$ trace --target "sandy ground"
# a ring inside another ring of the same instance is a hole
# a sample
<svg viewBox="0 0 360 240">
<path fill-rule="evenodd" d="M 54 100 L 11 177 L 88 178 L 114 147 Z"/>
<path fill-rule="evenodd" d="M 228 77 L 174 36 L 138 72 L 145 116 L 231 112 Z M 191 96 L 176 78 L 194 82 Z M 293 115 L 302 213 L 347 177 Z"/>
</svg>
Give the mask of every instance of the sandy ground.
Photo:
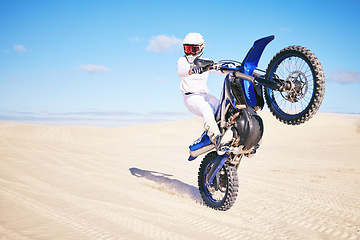
<svg viewBox="0 0 360 240">
<path fill-rule="evenodd" d="M 262 145 L 253 158 L 244 158 L 238 171 L 240 188 L 236 203 L 229 211 L 221 212 L 203 206 L 197 187 L 197 172 L 203 156 L 192 162 L 187 161 L 188 147 L 202 132 L 201 119 L 116 128 L 77 126 L 52 126 L 7 122 L 0 122 L 0 239 L 215 239 L 360 239 L 360 115 L 318 113 L 313 119 L 301 126 L 287 126 L 279 122 L 267 112 L 260 112 L 266 126 Z"/>
</svg>

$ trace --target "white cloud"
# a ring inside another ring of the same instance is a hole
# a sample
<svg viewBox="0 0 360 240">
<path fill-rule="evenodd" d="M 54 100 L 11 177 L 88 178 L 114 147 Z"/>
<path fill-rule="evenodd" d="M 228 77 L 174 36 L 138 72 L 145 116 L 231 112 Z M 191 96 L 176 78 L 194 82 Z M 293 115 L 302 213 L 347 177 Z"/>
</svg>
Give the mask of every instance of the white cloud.
<svg viewBox="0 0 360 240">
<path fill-rule="evenodd" d="M 155 82 L 160 83 L 166 82 L 163 80 L 165 79 L 159 78 L 155 79 Z"/>
<path fill-rule="evenodd" d="M 134 42 L 139 42 L 140 40 L 140 38 L 138 37 L 134 37 L 132 38 L 128 38 L 129 41 Z"/>
<path fill-rule="evenodd" d="M 149 44 L 146 49 L 148 50 L 146 51 L 152 51 L 158 53 L 162 53 L 167 51 L 171 51 L 174 47 L 182 44 L 182 40 L 175 37 L 175 36 L 160 35 L 152 37 L 149 41 Z"/>
<path fill-rule="evenodd" d="M 14 45 L 14 50 L 17 52 L 25 52 L 26 50 L 24 46 L 20 45 Z"/>
<path fill-rule="evenodd" d="M 347 84 L 353 83 L 360 82 L 360 72 L 358 72 L 354 70 L 349 70 L 345 71 L 335 71 L 331 73 L 330 74 L 327 78 L 330 81 L 334 81 L 342 83 Z"/>
<path fill-rule="evenodd" d="M 284 26 L 286 27 L 281 27 L 280 30 L 282 32 L 291 32 L 293 29 L 289 27 L 288 27 Z"/>
<path fill-rule="evenodd" d="M 11 80 L 13 81 L 17 81 L 24 80 L 22 78 L 14 77 L 12 77 Z"/>
<path fill-rule="evenodd" d="M 86 65 L 80 65 L 79 68 L 81 70 L 92 73 L 105 72 L 110 72 L 110 69 L 102 65 L 95 65 L 90 64 Z"/>
</svg>

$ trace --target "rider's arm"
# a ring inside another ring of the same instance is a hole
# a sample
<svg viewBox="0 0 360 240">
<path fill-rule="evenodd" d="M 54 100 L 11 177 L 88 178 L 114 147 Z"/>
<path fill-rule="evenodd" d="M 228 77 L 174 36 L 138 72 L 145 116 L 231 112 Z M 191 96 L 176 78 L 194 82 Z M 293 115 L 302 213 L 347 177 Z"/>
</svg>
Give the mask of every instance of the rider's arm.
<svg viewBox="0 0 360 240">
<path fill-rule="evenodd" d="M 191 70 L 190 65 L 187 61 L 185 57 L 181 57 L 181 59 L 180 57 L 177 63 L 177 72 L 179 77 L 186 77 L 190 75 L 191 75 Z"/>
<path fill-rule="evenodd" d="M 221 75 L 225 75 L 223 76 L 228 75 L 224 73 L 218 69 L 217 71 L 215 68 L 213 68 L 210 70 L 206 69 L 206 68 L 205 66 L 204 71 L 208 71 L 208 72 L 217 74 Z M 212 59 L 206 58 L 203 59 L 207 60 L 211 60 Z M 210 66 L 209 67 L 210 69 Z"/>
</svg>

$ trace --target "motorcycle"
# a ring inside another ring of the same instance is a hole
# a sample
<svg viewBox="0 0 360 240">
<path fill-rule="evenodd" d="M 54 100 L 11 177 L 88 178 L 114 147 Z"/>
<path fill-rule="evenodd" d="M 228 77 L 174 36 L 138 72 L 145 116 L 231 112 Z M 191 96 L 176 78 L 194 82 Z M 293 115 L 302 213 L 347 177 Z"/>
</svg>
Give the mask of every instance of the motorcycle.
<svg viewBox="0 0 360 240">
<path fill-rule="evenodd" d="M 202 59 L 197 59 L 194 64 L 210 70 L 214 69 L 219 70 L 226 74 L 223 85 L 219 107 L 214 115 L 222 136 L 230 130 L 233 137 L 229 143 L 220 145 L 218 149 L 212 152 L 216 148 L 205 132 L 194 143 L 189 146 L 190 152 L 189 161 L 195 160 L 198 156 L 207 153 L 201 162 L 198 174 L 198 185 L 201 197 L 206 205 L 211 208 L 224 211 L 230 209 L 235 202 L 239 189 L 237 171 L 242 157 L 253 157 L 260 145 L 264 129 L 263 121 L 256 112 L 263 109 L 265 102 L 273 115 L 284 124 L 299 125 L 309 120 L 318 110 L 322 102 L 325 91 L 325 78 L 322 66 L 317 57 L 309 50 L 301 46 L 289 46 L 276 53 L 268 65 L 266 71 L 257 68 L 259 60 L 266 46 L 274 39 L 273 35 L 256 40 L 242 62 L 230 60 L 222 60 L 218 62 Z"/>
</svg>

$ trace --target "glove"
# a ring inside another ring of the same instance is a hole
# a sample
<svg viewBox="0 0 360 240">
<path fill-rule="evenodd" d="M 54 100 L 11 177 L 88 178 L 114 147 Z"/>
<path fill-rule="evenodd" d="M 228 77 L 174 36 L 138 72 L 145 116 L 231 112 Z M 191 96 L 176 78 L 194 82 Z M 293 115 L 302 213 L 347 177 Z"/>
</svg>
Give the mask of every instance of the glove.
<svg viewBox="0 0 360 240">
<path fill-rule="evenodd" d="M 210 65 L 203 67 L 203 72 L 205 72 L 210 70 L 212 66 Z"/>
<path fill-rule="evenodd" d="M 191 74 L 202 74 L 204 72 L 202 67 L 196 66 L 194 66 L 191 70 Z"/>
</svg>

